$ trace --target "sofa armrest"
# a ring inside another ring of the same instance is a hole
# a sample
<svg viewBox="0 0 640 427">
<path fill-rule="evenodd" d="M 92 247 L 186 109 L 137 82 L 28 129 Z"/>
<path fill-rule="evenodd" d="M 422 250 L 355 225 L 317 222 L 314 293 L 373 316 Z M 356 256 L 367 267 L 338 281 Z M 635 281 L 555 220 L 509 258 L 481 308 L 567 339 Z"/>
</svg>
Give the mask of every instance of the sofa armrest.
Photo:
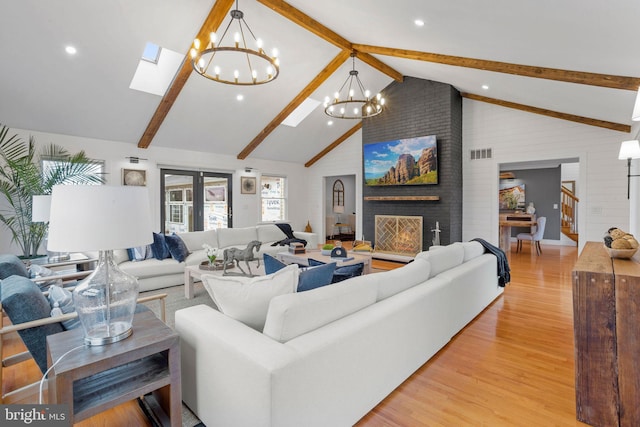
<svg viewBox="0 0 640 427">
<path fill-rule="evenodd" d="M 289 364 L 298 357 L 296 352 L 208 306 L 200 305 L 176 311 L 175 316 L 175 329 L 181 336 L 182 399 L 206 425 L 269 425 L 272 418 L 273 378 L 275 373 Z M 247 410 L 247 402 L 251 403 L 251 409 Z"/>
<path fill-rule="evenodd" d="M 317 249 L 319 244 L 319 239 L 317 234 L 315 233 L 299 231 L 294 231 L 293 233 L 296 238 L 303 239 L 307 241 L 307 243 L 306 248 L 311 249 Z"/>
</svg>

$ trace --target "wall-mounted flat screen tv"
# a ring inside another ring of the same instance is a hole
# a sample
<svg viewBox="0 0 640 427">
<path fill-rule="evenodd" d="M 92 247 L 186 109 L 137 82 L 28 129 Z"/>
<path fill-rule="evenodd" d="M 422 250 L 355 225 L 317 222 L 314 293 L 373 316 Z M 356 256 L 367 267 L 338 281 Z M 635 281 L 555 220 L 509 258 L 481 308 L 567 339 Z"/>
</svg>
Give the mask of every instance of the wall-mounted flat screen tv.
<svg viewBox="0 0 640 427">
<path fill-rule="evenodd" d="M 406 185 L 438 184 L 437 144 L 435 135 L 426 136 L 366 144 L 363 147 L 365 184 L 369 186 Z"/>
</svg>

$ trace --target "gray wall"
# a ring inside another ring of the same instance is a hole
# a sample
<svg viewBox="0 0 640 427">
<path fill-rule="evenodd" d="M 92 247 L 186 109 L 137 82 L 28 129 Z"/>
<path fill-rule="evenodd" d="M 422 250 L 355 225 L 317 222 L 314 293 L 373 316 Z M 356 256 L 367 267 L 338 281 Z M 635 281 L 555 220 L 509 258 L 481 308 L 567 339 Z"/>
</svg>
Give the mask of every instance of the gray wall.
<svg viewBox="0 0 640 427">
<path fill-rule="evenodd" d="M 380 115 L 363 121 L 363 144 L 430 135 L 437 135 L 437 145 L 439 183 L 435 185 L 392 186 L 372 187 L 363 185 L 363 197 L 372 196 L 412 196 L 417 195 L 440 196 L 440 201 L 396 201 L 384 202 L 363 200 L 363 234 L 367 240 L 374 240 L 375 215 L 421 215 L 423 219 L 423 249 L 427 249 L 431 244 L 433 236 L 430 231 L 438 220 L 441 230 L 441 244 L 445 245 L 455 241 L 460 241 L 462 237 L 462 98 L 456 89 L 447 84 L 409 77 L 405 77 L 403 83 L 393 82 L 383 91 L 387 104 L 387 109 Z"/>
<path fill-rule="evenodd" d="M 560 219 L 561 199 L 560 191 L 561 185 L 561 166 L 554 168 L 519 170 L 513 171 L 517 180 L 525 184 L 525 207 L 528 206 L 529 202 L 533 202 L 536 209 L 536 216 L 539 217 L 543 216 L 547 218 L 543 239 L 559 240 L 561 232 L 561 223 Z M 529 229 L 512 227 L 512 236 L 516 236 L 519 232 L 529 232 Z M 555 203 L 559 207 L 556 209 L 552 208 Z"/>
</svg>

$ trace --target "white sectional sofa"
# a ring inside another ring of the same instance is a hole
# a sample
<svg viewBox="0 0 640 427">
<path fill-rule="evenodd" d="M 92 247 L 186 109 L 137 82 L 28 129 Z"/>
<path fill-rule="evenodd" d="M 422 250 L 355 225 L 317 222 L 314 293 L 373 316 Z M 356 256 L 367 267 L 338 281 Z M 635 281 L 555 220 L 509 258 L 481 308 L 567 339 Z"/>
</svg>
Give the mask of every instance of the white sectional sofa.
<svg viewBox="0 0 640 427">
<path fill-rule="evenodd" d="M 263 252 L 272 254 L 287 249 L 282 246 L 270 246 L 274 243 L 285 239 L 286 235 L 275 224 L 265 224 L 252 227 L 222 229 L 181 233 L 177 233 L 189 250 L 189 254 L 183 262 L 170 258 L 160 260 L 153 258 L 137 261 L 130 261 L 126 249 L 116 250 L 114 254 L 117 263 L 122 270 L 138 278 L 141 291 L 146 291 L 184 284 L 184 268 L 188 265 L 197 265 L 207 260 L 203 247 L 205 243 L 219 249 L 220 256 L 222 256 L 223 250 L 231 247 L 244 248 L 251 241 L 256 240 L 262 243 L 258 255 L 261 259 Z M 294 231 L 295 237 L 306 240 L 308 248 L 318 248 L 318 235 L 311 233 Z"/>
<path fill-rule="evenodd" d="M 243 426 L 351 426 L 367 413 L 443 347 L 457 333 L 503 292 L 498 284 L 497 259 L 476 242 L 454 244 L 418 254 L 414 262 L 392 271 L 361 276 L 306 292 L 281 295 L 271 299 L 263 333 L 251 328 L 204 304 L 176 311 L 175 326 L 181 337 L 182 389 L 183 400 L 206 425 Z"/>
</svg>

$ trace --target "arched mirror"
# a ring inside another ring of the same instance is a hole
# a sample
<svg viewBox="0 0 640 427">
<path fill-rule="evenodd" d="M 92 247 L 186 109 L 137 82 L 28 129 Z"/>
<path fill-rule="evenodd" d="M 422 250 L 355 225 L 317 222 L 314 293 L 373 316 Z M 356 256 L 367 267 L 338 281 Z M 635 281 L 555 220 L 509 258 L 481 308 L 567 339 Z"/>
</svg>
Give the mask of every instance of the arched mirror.
<svg viewBox="0 0 640 427">
<path fill-rule="evenodd" d="M 334 182 L 333 187 L 333 206 L 344 206 L 344 186 L 343 182 L 339 179 Z"/>
</svg>

